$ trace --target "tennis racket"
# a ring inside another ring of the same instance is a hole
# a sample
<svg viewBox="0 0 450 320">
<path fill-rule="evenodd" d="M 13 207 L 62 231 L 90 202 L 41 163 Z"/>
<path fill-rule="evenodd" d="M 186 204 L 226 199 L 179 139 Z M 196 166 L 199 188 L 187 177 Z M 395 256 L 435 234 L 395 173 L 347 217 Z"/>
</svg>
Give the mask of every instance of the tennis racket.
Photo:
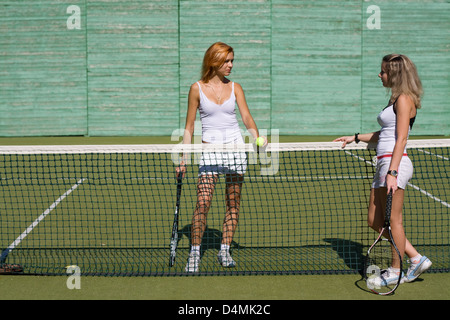
<svg viewBox="0 0 450 320">
<path fill-rule="evenodd" d="M 384 225 L 378 237 L 368 250 L 366 257 L 364 270 L 367 287 L 373 292 L 380 295 L 388 295 L 393 293 L 399 285 L 401 280 L 401 275 L 394 281 L 388 281 L 389 278 L 392 278 L 387 270 L 391 266 L 393 259 L 398 259 L 400 263 L 400 274 L 402 271 L 402 258 L 393 238 L 391 230 L 390 222 L 392 202 L 392 190 L 387 197 L 385 217 Z M 389 239 L 387 239 L 382 235 L 388 230 Z"/>
<path fill-rule="evenodd" d="M 176 252 L 178 241 L 178 225 L 179 221 L 180 203 L 181 196 L 182 182 L 182 175 L 180 172 L 180 174 L 177 178 L 177 183 L 176 202 L 176 206 L 175 210 L 174 219 L 170 244 L 170 257 L 169 266 L 171 267 L 174 265 L 176 256 Z"/>
</svg>

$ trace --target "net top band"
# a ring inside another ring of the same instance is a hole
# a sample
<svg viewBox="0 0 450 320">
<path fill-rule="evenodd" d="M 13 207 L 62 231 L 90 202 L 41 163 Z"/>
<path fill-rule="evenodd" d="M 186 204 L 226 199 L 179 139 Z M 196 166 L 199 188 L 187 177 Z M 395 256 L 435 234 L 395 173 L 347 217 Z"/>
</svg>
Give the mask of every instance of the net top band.
<svg viewBox="0 0 450 320">
<path fill-rule="evenodd" d="M 160 144 L 118 145 L 26 145 L 0 146 L 0 154 L 72 154 L 95 153 L 179 153 L 183 152 L 187 153 L 206 152 L 257 152 L 257 147 L 253 144 L 227 144 L 223 145 L 209 144 L 193 144 L 187 145 L 179 143 L 180 144 Z M 342 150 L 342 142 L 300 142 L 298 143 L 271 143 L 265 148 L 259 148 L 263 152 L 301 151 L 316 150 Z M 408 148 L 450 147 L 450 139 L 422 139 L 420 140 L 408 140 Z M 353 143 L 346 146 L 344 150 L 369 149 L 374 149 L 377 144 L 369 144 L 362 142 L 357 144 Z"/>
</svg>

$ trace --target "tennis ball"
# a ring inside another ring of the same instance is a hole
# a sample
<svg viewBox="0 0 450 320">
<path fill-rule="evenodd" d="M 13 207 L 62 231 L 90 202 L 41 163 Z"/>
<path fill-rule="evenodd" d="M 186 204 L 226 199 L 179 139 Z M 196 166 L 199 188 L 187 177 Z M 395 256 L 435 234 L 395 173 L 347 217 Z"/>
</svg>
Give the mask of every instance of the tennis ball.
<svg viewBox="0 0 450 320">
<path fill-rule="evenodd" d="M 258 137 L 256 140 L 256 144 L 258 147 L 262 147 L 264 145 L 265 141 L 266 140 L 262 137 Z"/>
</svg>

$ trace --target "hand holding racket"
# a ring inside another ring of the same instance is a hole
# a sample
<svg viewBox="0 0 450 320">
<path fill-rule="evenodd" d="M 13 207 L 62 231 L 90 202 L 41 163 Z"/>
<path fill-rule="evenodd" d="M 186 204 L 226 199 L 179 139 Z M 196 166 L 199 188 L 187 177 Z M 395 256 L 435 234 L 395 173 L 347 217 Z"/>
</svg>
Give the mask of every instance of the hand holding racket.
<svg viewBox="0 0 450 320">
<path fill-rule="evenodd" d="M 367 287 L 373 292 L 380 295 L 388 295 L 392 293 L 396 290 L 400 283 L 402 275 L 402 257 L 394 241 L 391 230 L 390 222 L 392 202 L 392 190 L 390 190 L 387 199 L 384 225 L 380 233 L 375 241 L 369 249 L 367 253 L 364 270 Z M 399 263 L 399 275 L 392 268 L 393 260 L 398 261 Z M 384 238 L 382 234 L 388 231 L 389 239 Z"/>
<path fill-rule="evenodd" d="M 176 174 L 177 178 L 182 177 L 180 178 L 184 178 L 184 177 L 186 173 L 186 165 L 184 161 L 182 161 L 178 167 L 176 169 Z"/>
</svg>

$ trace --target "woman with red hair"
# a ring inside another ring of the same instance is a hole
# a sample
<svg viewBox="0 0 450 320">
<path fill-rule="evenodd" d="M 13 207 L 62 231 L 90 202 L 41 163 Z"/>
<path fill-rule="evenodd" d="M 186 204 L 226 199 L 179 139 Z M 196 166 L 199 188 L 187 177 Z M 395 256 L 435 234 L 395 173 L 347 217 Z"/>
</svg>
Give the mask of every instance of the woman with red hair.
<svg viewBox="0 0 450 320">
<path fill-rule="evenodd" d="M 218 144 L 244 144 L 243 139 L 236 115 L 236 103 L 243 122 L 249 132 L 255 140 L 259 137 L 259 131 L 249 110 L 242 87 L 237 83 L 230 81 L 227 77 L 232 71 L 234 59 L 234 49 L 221 41 L 210 46 L 204 56 L 200 80 L 191 85 L 188 98 L 188 106 L 185 129 L 183 139 L 183 144 L 191 144 L 197 111 L 199 111 L 202 127 L 202 142 Z M 224 174 L 226 183 L 226 212 L 223 227 L 221 247 L 218 256 L 219 263 L 224 267 L 234 267 L 236 264 L 230 253 L 230 246 L 238 223 L 241 191 L 243 179 L 246 170 L 247 162 L 245 153 L 240 152 L 232 153 L 203 153 L 200 161 L 197 188 L 197 203 L 192 220 L 191 239 L 191 248 L 185 272 L 198 272 L 201 258 L 200 248 L 206 225 L 207 216 L 211 203 L 215 186 L 220 174 Z M 176 170 L 178 176 L 184 176 L 186 171 L 186 162 L 182 161 L 180 165 Z M 264 138 L 266 146 L 268 140 Z"/>
</svg>

